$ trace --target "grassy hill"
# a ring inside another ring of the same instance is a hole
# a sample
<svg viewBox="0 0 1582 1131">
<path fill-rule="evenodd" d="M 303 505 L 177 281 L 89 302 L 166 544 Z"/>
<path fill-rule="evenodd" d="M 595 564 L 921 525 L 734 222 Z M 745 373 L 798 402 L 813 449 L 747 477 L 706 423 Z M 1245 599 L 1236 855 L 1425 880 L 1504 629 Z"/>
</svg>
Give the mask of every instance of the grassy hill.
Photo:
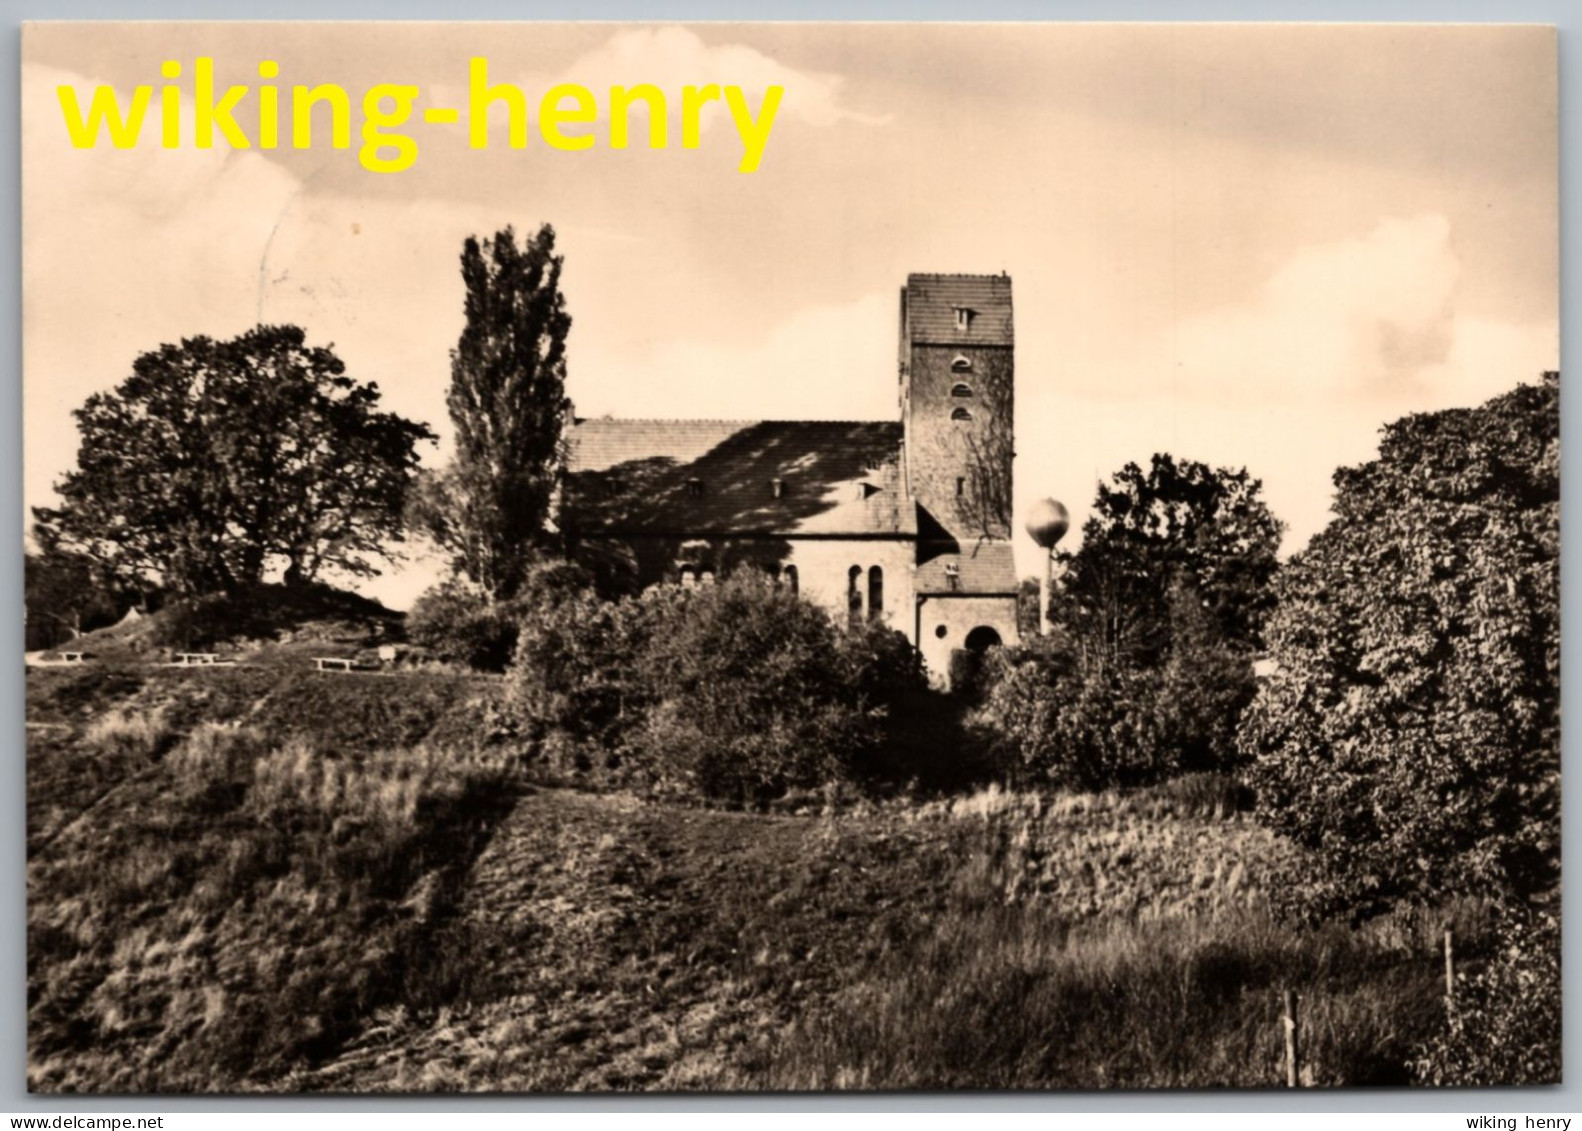
<svg viewBox="0 0 1582 1131">
<path fill-rule="evenodd" d="M 345 674 L 313 672 L 306 658 L 329 645 L 357 649 L 393 629 L 328 617 L 309 633 L 288 625 L 244 645 L 253 663 L 205 670 L 160 666 L 146 625 L 111 663 L 28 671 L 29 1087 L 41 1091 L 459 1090 L 1186 1087 L 1276 1085 L 1282 1080 L 1279 990 L 1302 994 L 1308 1083 L 1406 1083 L 1415 1045 L 1443 1022 L 1436 918 L 1401 916 L 1357 931 L 1339 923 L 1295 929 L 1270 912 L 1305 861 L 1239 812 L 1227 783 L 1203 777 L 1127 794 L 1033 796 L 991 790 L 944 799 L 838 803 L 807 797 L 771 814 L 722 811 L 557 789 L 528 779 L 493 719 L 497 678 L 431 669 Z M 1480 945 L 1479 908 L 1451 909 L 1469 955 Z"/>
</svg>

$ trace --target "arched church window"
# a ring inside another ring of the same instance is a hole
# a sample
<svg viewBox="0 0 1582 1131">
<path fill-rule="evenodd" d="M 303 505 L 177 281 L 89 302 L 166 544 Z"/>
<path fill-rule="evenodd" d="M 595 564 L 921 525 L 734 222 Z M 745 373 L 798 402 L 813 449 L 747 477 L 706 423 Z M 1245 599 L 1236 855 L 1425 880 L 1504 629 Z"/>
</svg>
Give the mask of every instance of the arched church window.
<svg viewBox="0 0 1582 1131">
<path fill-rule="evenodd" d="M 789 589 L 792 595 L 797 595 L 799 590 L 798 571 L 796 565 L 786 565 L 782 571 L 781 576 L 783 582 Z"/>
<path fill-rule="evenodd" d="M 970 411 L 963 407 L 956 407 L 951 414 L 951 420 L 958 422 L 971 422 L 973 417 Z"/>
<path fill-rule="evenodd" d="M 883 577 L 883 569 L 876 565 L 870 568 L 868 575 L 868 617 L 870 621 L 876 622 L 882 619 L 884 606 Z"/>
<path fill-rule="evenodd" d="M 855 627 L 861 624 L 863 612 L 863 596 L 861 586 L 862 568 L 854 564 L 848 571 L 848 621 L 851 626 Z"/>
<path fill-rule="evenodd" d="M 689 568 L 683 568 L 680 572 L 680 580 L 681 586 L 685 589 L 691 589 L 696 587 L 696 575 L 693 569 Z"/>
</svg>

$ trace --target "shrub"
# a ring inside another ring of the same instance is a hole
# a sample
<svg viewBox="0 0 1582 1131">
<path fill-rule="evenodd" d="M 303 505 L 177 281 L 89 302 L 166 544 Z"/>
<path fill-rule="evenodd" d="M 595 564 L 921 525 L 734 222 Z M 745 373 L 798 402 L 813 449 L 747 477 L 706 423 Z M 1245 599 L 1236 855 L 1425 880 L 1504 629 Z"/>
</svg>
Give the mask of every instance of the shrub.
<svg viewBox="0 0 1582 1131">
<path fill-rule="evenodd" d="M 1314 892 L 1317 901 L 1367 915 L 1403 898 L 1437 899 L 1458 894 L 1526 898 L 1549 891 L 1558 879 L 1559 678 L 1558 379 L 1552 375 L 1536 386 L 1523 386 L 1478 408 L 1408 416 L 1386 427 L 1378 460 L 1337 473 L 1336 518 L 1283 571 L 1267 635 L 1276 670 L 1244 718 L 1238 742 L 1252 759 L 1262 819 L 1316 851 L 1323 870 Z"/>
<path fill-rule="evenodd" d="M 984 677 L 985 695 L 972 721 L 988 738 L 1002 772 L 1013 782 L 1090 789 L 1157 782 L 1180 772 L 1230 771 L 1236 767 L 1235 720 L 1254 692 L 1248 657 L 1231 650 L 1209 646 L 1177 647 L 1161 669 L 1086 662 L 1059 639 L 1020 649 L 1003 649 L 992 655 Z"/>
<path fill-rule="evenodd" d="M 103 753 L 147 758 L 157 753 L 171 735 L 164 711 L 159 709 L 141 710 L 115 708 L 92 722 L 84 734 L 84 742 Z"/>
<path fill-rule="evenodd" d="M 846 777 L 882 736 L 884 714 L 904 695 L 923 686 L 920 663 L 903 637 L 875 627 L 842 633 L 822 610 L 756 577 L 743 575 L 697 591 L 657 587 L 613 603 L 583 593 L 542 606 L 523 628 L 507 694 L 541 755 L 555 770 L 589 771 L 717 798 L 758 800 Z"/>
<path fill-rule="evenodd" d="M 1512 915 L 1500 931 L 1499 952 L 1484 970 L 1458 981 L 1455 1001 L 1444 1032 L 1427 1043 L 1413 1067 L 1420 1081 L 1429 1085 L 1467 1087 L 1555 1084 L 1561 1081 L 1561 943 L 1558 919 L 1542 912 L 1533 916 Z"/>
<path fill-rule="evenodd" d="M 414 602 L 407 619 L 407 636 L 439 659 L 484 670 L 501 671 L 506 666 L 516 645 L 517 615 L 510 602 L 492 602 L 484 592 L 459 579 L 449 579 L 429 589 Z"/>
<path fill-rule="evenodd" d="M 576 565 L 558 560 L 547 560 L 530 567 L 520 592 L 508 600 L 492 600 L 483 590 L 461 579 L 451 577 L 420 596 L 407 616 L 408 636 L 440 659 L 488 671 L 505 671 L 517 646 L 520 622 L 563 600 L 588 589 L 592 584 L 586 572 Z"/>
</svg>

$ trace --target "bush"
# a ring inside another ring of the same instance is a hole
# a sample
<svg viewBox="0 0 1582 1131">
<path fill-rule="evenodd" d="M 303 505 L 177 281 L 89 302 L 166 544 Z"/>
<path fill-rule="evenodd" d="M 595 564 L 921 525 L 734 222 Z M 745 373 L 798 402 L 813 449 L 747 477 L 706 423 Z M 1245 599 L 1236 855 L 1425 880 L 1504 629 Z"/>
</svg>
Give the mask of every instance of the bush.
<svg viewBox="0 0 1582 1131">
<path fill-rule="evenodd" d="M 450 578 L 427 590 L 414 604 L 407 618 L 407 636 L 439 659 L 487 671 L 504 672 L 517 646 L 520 623 L 546 606 L 588 589 L 592 583 L 582 568 L 560 560 L 550 560 L 531 566 L 520 592 L 509 600 L 494 601 L 483 590 L 459 578 Z"/>
<path fill-rule="evenodd" d="M 587 773 L 724 799 L 763 800 L 793 789 L 821 785 L 850 775 L 883 734 L 885 714 L 902 696 L 924 685 L 920 663 L 903 636 L 874 627 L 842 633 L 822 610 L 756 576 L 742 576 L 697 591 L 657 587 L 614 603 L 582 593 L 542 606 L 530 623 L 524 623 L 507 695 L 549 768 Z"/>
<path fill-rule="evenodd" d="M 1554 1084 L 1561 1082 L 1561 943 L 1558 919 L 1553 915 L 1511 916 L 1500 932 L 1499 953 L 1484 970 L 1457 982 L 1455 1003 L 1443 1034 L 1428 1042 L 1414 1068 L 1420 1081 L 1428 1085 L 1466 1087 Z"/>
<path fill-rule="evenodd" d="M 1224 772 L 1236 769 L 1238 758 L 1234 741 L 1237 716 L 1253 695 L 1253 678 L 1248 657 L 1228 649 L 1203 646 L 1175 649 L 1162 668 L 1150 669 L 1085 661 L 1059 641 L 993 652 L 984 676 L 985 696 L 972 721 L 987 737 L 1002 772 L 1015 784 L 1091 789 L 1152 783 L 1182 772 Z"/>
<path fill-rule="evenodd" d="M 231 592 L 177 599 L 166 603 L 153 618 L 149 638 L 156 647 L 183 650 L 210 650 L 228 643 L 276 638 L 284 631 L 299 629 L 304 622 L 319 620 L 359 622 L 371 629 L 394 618 L 392 612 L 372 599 L 317 582 L 302 581 L 290 585 L 266 584 Z"/>
<path fill-rule="evenodd" d="M 1243 719 L 1239 742 L 1251 759 L 1262 819 L 1315 851 L 1323 870 L 1315 889 L 1315 911 L 1342 906 L 1363 916 L 1407 897 L 1430 901 L 1460 894 L 1526 899 L 1549 891 L 1558 881 L 1559 679 L 1558 380 L 1552 376 L 1471 409 L 1408 416 L 1386 427 L 1378 460 L 1337 473 L 1336 518 L 1281 572 L 1278 606 L 1266 630 L 1276 670 Z"/>
</svg>

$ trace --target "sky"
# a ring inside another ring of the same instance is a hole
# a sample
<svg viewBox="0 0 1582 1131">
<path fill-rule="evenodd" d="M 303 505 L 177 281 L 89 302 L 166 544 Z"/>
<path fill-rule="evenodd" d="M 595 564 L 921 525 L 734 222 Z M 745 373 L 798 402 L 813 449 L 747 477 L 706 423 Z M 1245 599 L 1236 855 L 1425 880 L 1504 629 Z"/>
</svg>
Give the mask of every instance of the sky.
<svg viewBox="0 0 1582 1131">
<path fill-rule="evenodd" d="M 137 354 L 192 335 L 232 336 L 258 323 L 295 322 L 383 391 L 388 407 L 445 433 L 449 353 L 464 323 L 458 256 L 465 237 L 553 223 L 565 261 L 570 392 L 580 416 L 895 419 L 897 294 L 909 272 L 1007 272 L 1013 279 L 1017 341 L 1017 510 L 1053 495 L 1082 523 L 1099 479 L 1156 451 L 1252 471 L 1287 530 L 1282 551 L 1295 552 L 1328 521 L 1334 468 L 1371 458 L 1382 425 L 1408 412 L 1476 404 L 1559 365 L 1557 57 L 1551 29 L 1482 25 L 141 23 L 28 25 L 23 39 L 24 445 L 26 503 L 42 505 L 75 457 L 74 406 L 125 378 Z M 378 82 L 419 84 L 419 106 L 465 106 L 469 58 L 488 56 L 491 81 L 518 84 L 530 103 L 559 81 L 592 89 L 652 82 L 671 96 L 671 147 L 612 150 L 602 109 L 589 150 L 510 149 L 498 114 L 487 151 L 467 148 L 467 125 L 409 125 L 419 156 L 403 173 L 369 172 L 352 149 L 160 149 L 156 125 L 134 149 L 70 147 L 55 89 L 161 85 L 161 62 L 183 62 L 184 100 L 196 57 L 212 56 L 221 82 L 255 84 L 260 60 L 279 62 L 278 84 L 339 82 L 354 98 Z M 771 83 L 785 90 L 758 172 L 738 173 L 742 148 L 727 110 L 706 115 L 699 149 L 680 149 L 679 89 L 710 82 L 738 84 L 754 109 Z M 421 554 L 362 587 L 400 608 L 434 579 L 436 564 Z M 1036 573 L 1039 550 L 1019 534 L 1018 567 Z"/>
</svg>

